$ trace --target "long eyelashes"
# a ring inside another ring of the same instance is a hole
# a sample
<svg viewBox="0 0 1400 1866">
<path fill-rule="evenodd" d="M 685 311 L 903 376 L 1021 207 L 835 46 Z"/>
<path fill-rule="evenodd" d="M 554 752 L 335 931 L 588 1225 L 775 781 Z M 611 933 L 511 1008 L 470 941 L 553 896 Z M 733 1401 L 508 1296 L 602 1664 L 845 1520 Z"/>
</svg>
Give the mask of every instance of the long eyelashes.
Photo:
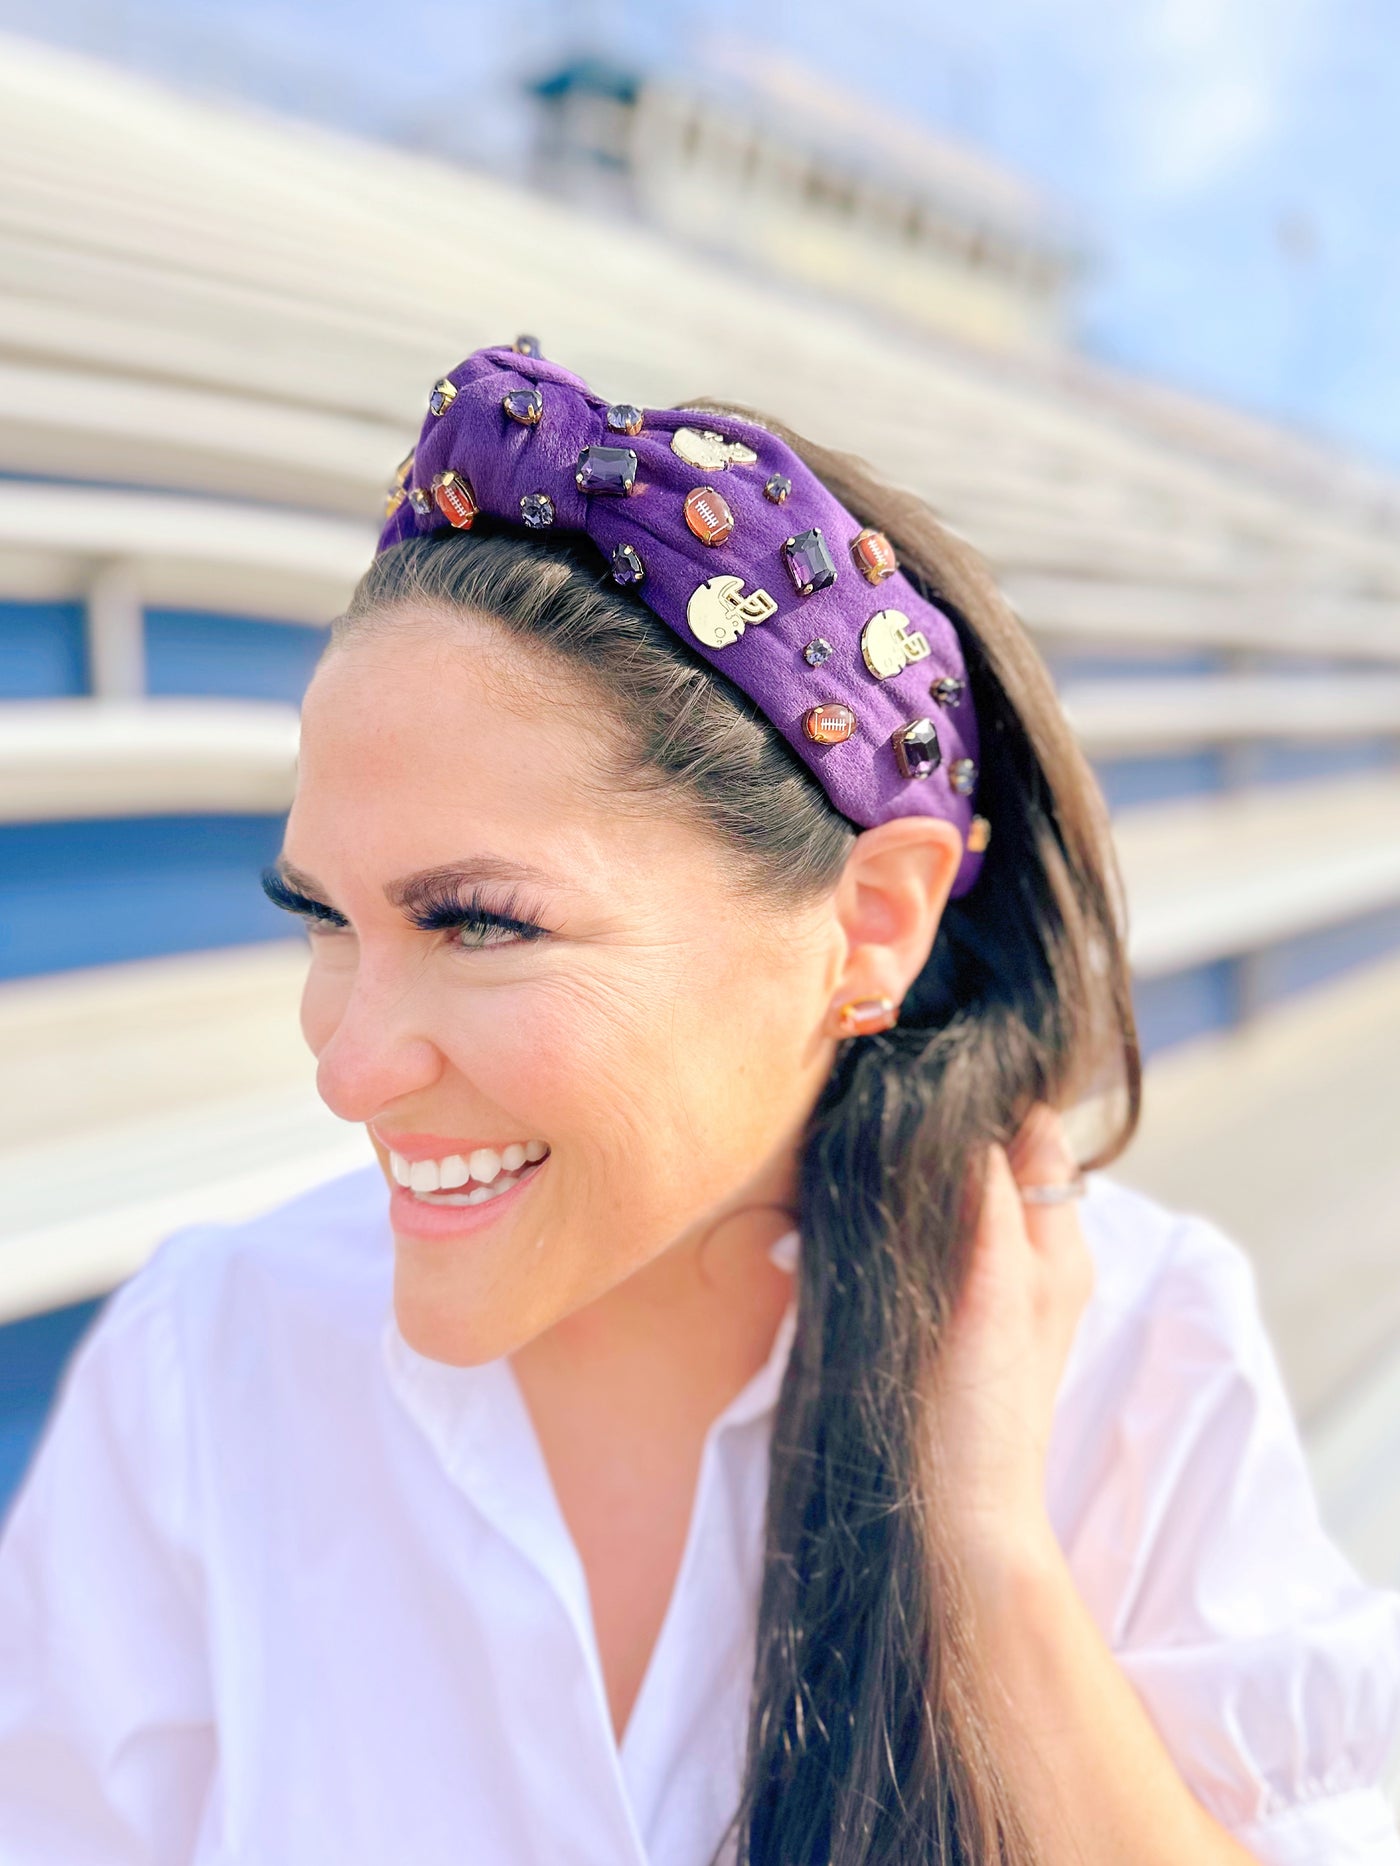
<svg viewBox="0 0 1400 1866">
<path fill-rule="evenodd" d="M 331 907 L 304 894 L 285 881 L 274 867 L 263 870 L 260 878 L 263 891 L 269 900 L 278 908 L 303 918 L 342 927 L 348 924 L 344 917 Z"/>
<path fill-rule="evenodd" d="M 525 940 L 545 936 L 546 929 L 536 921 L 527 917 L 518 892 L 511 890 L 505 894 L 499 907 L 488 907 L 475 887 L 464 897 L 449 887 L 440 893 L 426 895 L 409 917 L 415 926 L 425 931 L 471 929 L 476 930 L 503 929 Z"/>
<path fill-rule="evenodd" d="M 513 890 L 507 893 L 499 907 L 489 907 L 475 887 L 465 897 L 448 887 L 439 892 L 427 894 L 407 917 L 412 925 L 424 931 L 472 932 L 477 934 L 504 933 L 525 941 L 547 936 L 545 927 L 528 917 L 518 894 Z M 309 922 L 336 928 L 349 926 L 345 917 L 332 907 L 307 895 L 290 885 L 274 867 L 263 871 L 260 881 L 265 895 L 276 906 Z M 502 944 L 510 942 L 499 939 L 486 943 Z"/>
</svg>

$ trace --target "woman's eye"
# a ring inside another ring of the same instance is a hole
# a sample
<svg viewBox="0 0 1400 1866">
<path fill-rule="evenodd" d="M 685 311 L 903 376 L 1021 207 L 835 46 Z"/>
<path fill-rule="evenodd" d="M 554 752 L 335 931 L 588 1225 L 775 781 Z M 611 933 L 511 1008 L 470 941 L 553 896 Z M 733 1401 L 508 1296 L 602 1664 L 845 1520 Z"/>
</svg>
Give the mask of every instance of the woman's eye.
<svg viewBox="0 0 1400 1866">
<path fill-rule="evenodd" d="M 323 915 L 304 915 L 302 924 L 307 937 L 314 943 L 320 944 L 325 941 L 342 939 L 354 932 L 348 922 L 341 919 L 333 919 Z"/>
<path fill-rule="evenodd" d="M 472 921 L 461 924 L 452 934 L 452 943 L 464 950 L 479 950 L 486 947 L 523 943 L 521 934 L 513 928 L 492 922 Z"/>
</svg>

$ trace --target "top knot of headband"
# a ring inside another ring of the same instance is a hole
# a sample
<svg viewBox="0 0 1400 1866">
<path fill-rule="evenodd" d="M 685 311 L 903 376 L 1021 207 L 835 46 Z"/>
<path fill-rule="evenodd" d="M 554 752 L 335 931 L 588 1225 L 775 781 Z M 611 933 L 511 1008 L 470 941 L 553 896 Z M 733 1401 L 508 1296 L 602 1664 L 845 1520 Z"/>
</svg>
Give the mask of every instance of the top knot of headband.
<svg viewBox="0 0 1400 1866">
<path fill-rule="evenodd" d="M 747 693 L 813 773 L 838 811 L 862 827 L 917 813 L 941 817 L 958 826 L 965 850 L 951 893 L 963 896 L 976 880 L 990 830 L 972 808 L 977 781 L 977 727 L 960 643 L 951 620 L 903 575 L 886 536 L 860 524 L 790 448 L 767 430 L 731 416 L 607 403 L 574 374 L 540 357 L 537 341 L 522 336 L 514 346 L 477 350 L 434 386 L 417 446 L 396 471 L 377 551 L 445 526 L 469 529 L 480 512 L 527 527 L 585 533 L 603 553 L 618 584 L 629 588 L 692 649 Z"/>
</svg>

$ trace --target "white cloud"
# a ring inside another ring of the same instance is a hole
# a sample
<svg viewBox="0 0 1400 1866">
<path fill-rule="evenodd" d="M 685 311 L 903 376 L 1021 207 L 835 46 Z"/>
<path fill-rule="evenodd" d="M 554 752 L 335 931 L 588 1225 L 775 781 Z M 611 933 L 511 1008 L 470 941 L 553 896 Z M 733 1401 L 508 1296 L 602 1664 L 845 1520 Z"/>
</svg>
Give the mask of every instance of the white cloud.
<svg viewBox="0 0 1400 1866">
<path fill-rule="evenodd" d="M 1310 58 L 1325 23 L 1327 0 L 1139 0 L 1130 15 L 1137 25 L 1120 125 L 1129 132 L 1140 183 L 1159 196 L 1186 195 L 1217 184 L 1244 163 L 1256 159 L 1291 122 L 1295 95 L 1306 81 Z"/>
</svg>

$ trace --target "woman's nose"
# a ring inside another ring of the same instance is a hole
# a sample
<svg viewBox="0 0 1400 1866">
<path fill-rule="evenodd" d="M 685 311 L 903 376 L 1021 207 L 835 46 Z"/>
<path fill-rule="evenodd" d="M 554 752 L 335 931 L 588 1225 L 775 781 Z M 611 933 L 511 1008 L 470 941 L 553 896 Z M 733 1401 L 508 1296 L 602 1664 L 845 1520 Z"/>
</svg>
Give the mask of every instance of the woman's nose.
<svg viewBox="0 0 1400 1866">
<path fill-rule="evenodd" d="M 317 1054 L 316 1085 L 321 1099 L 340 1119 L 359 1124 L 367 1123 L 397 1099 L 432 1086 L 441 1074 L 444 1056 L 423 1029 L 415 992 L 400 978 L 374 977 L 362 964 L 335 1006 L 315 1003 L 314 988 L 309 982 L 304 1022 L 310 1035 L 313 1024 L 321 1041 L 312 1041 Z"/>
</svg>

